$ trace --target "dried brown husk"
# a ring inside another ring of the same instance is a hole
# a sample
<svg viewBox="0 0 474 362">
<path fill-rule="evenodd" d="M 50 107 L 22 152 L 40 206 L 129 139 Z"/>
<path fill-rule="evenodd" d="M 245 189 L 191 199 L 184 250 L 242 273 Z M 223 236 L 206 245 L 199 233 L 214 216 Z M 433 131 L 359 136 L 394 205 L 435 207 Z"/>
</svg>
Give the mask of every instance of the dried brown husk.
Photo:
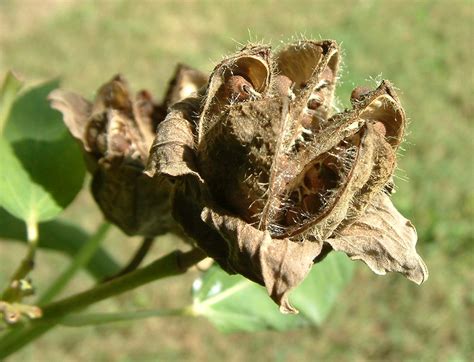
<svg viewBox="0 0 474 362">
<path fill-rule="evenodd" d="M 156 127 L 163 121 L 166 108 L 183 97 L 192 94 L 182 89 L 200 89 L 205 83 L 204 74 L 185 66 L 178 66 L 167 93 L 166 101 L 157 105 L 148 91 L 140 91 L 134 98 L 126 81 L 120 74 L 114 77 L 100 88 L 94 101 L 90 102 L 75 93 L 62 90 L 54 90 L 49 97 L 52 107 L 63 113 L 64 122 L 72 134 L 82 145 L 88 169 L 92 174 L 91 190 L 95 200 L 107 219 L 116 225 L 129 235 L 139 235 L 151 237 L 168 232 L 180 232 L 171 215 L 170 195 L 172 186 L 166 178 L 162 177 L 152 179 L 144 174 L 145 166 L 148 162 L 149 150 L 153 141 Z"/>
<path fill-rule="evenodd" d="M 219 63 L 211 75 L 206 92 L 173 105 L 165 121 L 161 123 L 152 149 L 148 170 L 149 175 L 163 175 L 175 181 L 173 197 L 173 216 L 200 247 L 230 273 L 239 273 L 265 286 L 283 312 L 295 312 L 288 302 L 288 292 L 304 279 L 314 260 L 321 260 L 331 248 L 343 251 L 352 257 L 363 260 L 376 272 L 396 271 L 419 283 L 427 278 L 427 270 L 415 249 L 416 236 L 408 223 L 397 213 L 384 191 L 392 178 L 396 163 L 396 151 L 402 139 L 406 120 L 403 110 L 391 84 L 384 80 L 377 89 L 353 97 L 353 109 L 334 115 L 333 100 L 339 62 L 338 47 L 334 41 L 301 41 L 290 45 L 273 57 L 269 47 L 252 45 Z M 380 226 L 354 242 L 362 230 L 368 229 L 371 221 Z"/>
</svg>

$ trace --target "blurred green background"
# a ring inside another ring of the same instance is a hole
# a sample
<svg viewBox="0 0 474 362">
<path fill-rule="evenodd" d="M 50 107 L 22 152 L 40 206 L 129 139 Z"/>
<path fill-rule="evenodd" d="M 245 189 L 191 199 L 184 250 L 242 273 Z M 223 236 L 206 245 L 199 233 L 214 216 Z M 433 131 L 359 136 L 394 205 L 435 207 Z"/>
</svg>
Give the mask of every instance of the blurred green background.
<svg viewBox="0 0 474 362">
<path fill-rule="evenodd" d="M 208 72 L 220 59 L 250 41 L 266 41 L 277 47 L 283 42 L 301 38 L 331 38 L 341 43 L 344 60 L 338 96 L 343 106 L 348 106 L 350 91 L 357 85 L 375 86 L 375 80 L 387 78 L 400 88 L 400 98 L 411 121 L 404 150 L 400 155 L 395 204 L 417 226 L 419 237 L 418 250 L 430 269 L 430 279 L 420 288 L 399 275 L 377 276 L 359 262 L 354 280 L 340 297 L 323 328 L 283 332 L 221 335 L 204 319 L 152 319 L 139 322 L 79 329 L 57 328 L 13 357 L 11 361 L 62 360 L 221 360 L 236 361 L 257 359 L 262 361 L 357 360 L 388 360 L 469 361 L 474 359 L 474 281 L 473 224 L 474 218 L 473 167 L 473 69 L 474 2 L 470 0 L 418 1 L 329 0 L 313 1 L 157 1 L 0 0 L 0 77 L 9 69 L 15 69 L 28 81 L 61 76 L 63 86 L 91 97 L 98 86 L 118 72 L 123 72 L 134 88 L 148 88 L 161 98 L 176 62 L 187 63 Z M 173 307 L 185 304 L 194 273 L 151 285 L 96 306 L 102 310 L 130 310 L 148 307 Z M 86 230 L 94 230 L 101 216 L 85 190 L 62 217 L 79 222 Z M 65 266 L 67 260 L 57 254 L 42 252 L 39 256 L 35 279 L 40 290 Z M 0 242 L 0 284 L 4 282 L 23 254 L 22 246 Z M 139 240 L 128 241 L 119 231 L 114 231 L 105 244 L 119 260 L 126 261 Z M 165 238 L 154 246 L 150 260 L 170 247 L 172 240 Z M 92 281 L 84 272 L 68 291 L 89 287 Z"/>
</svg>

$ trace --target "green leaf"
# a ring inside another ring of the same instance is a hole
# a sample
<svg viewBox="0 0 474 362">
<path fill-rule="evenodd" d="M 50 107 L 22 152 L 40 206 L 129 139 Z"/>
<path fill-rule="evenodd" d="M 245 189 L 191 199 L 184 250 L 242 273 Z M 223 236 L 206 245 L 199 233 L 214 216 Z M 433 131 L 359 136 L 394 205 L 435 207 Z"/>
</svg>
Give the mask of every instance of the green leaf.
<svg viewBox="0 0 474 362">
<path fill-rule="evenodd" d="M 57 251 L 65 254 L 73 258 L 87 241 L 92 236 L 81 228 L 65 221 L 59 220 L 55 220 L 39 224 L 39 236 L 38 245 L 40 248 Z M 101 280 L 117 273 L 120 269 L 119 265 L 105 249 L 99 248 L 85 267 L 88 272 L 97 280 Z M 12 216 L 4 210 L 0 208 L 0 238 L 18 242 L 22 242 L 26 243 L 26 234 L 24 224 L 22 221 Z"/>
<path fill-rule="evenodd" d="M 64 138 L 58 141 L 48 142 L 26 140 L 13 144 L 13 147 L 4 140 L 0 138 L 0 205 L 17 217 L 27 222 L 38 222 L 52 219 L 70 203 L 82 187 L 84 172 L 81 157 L 76 151 L 76 145 L 68 138 Z"/>
<path fill-rule="evenodd" d="M 8 72 L 0 89 L 0 137 L 2 134 L 4 129 L 5 123 L 7 119 L 17 94 L 22 86 L 22 82 L 18 80 L 12 72 Z"/>
<path fill-rule="evenodd" d="M 290 300 L 307 320 L 314 325 L 321 325 L 329 314 L 334 304 L 337 300 L 339 294 L 352 279 L 355 263 L 348 258 L 345 254 L 336 252 L 331 252 L 323 261 L 315 265 L 309 275 L 303 282 L 291 295 Z"/>
<path fill-rule="evenodd" d="M 306 279 L 290 296 L 290 300 L 300 313 L 296 315 L 286 315 L 279 312 L 278 308 L 270 298 L 264 288 L 240 276 L 230 276 L 217 266 L 213 266 L 200 278 L 193 283 L 193 313 L 207 318 L 220 330 L 226 332 L 245 331 L 250 332 L 268 329 L 285 330 L 305 325 L 320 325 L 328 315 L 340 292 L 351 279 L 353 271 L 353 263 L 345 255 L 333 252 L 322 262 L 315 265 Z"/>
<path fill-rule="evenodd" d="M 46 99 L 47 94 L 58 85 L 55 81 L 31 89 L 16 100 L 5 126 L 4 139 L 0 140 L 0 205 L 15 216 L 31 224 L 52 219 L 70 203 L 82 187 L 85 171 L 84 164 L 78 146 L 71 138 L 62 122 L 60 114 L 50 109 Z"/>
<path fill-rule="evenodd" d="M 67 130 L 63 123 L 62 118 L 59 113 L 51 108 L 47 99 L 48 94 L 53 90 L 59 87 L 59 80 L 54 80 L 29 89 L 18 97 L 12 107 L 4 132 L 4 136 L 11 142 L 26 139 L 30 139 L 46 141 L 56 140 L 63 137 Z"/>
</svg>

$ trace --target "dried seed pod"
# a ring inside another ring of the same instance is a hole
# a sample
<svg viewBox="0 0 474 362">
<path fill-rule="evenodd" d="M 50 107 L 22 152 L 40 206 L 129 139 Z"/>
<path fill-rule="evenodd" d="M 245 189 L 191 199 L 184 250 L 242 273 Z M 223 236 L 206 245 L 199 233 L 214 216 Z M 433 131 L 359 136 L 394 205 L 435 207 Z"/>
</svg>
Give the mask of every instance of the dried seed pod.
<svg viewBox="0 0 474 362">
<path fill-rule="evenodd" d="M 106 218 L 130 235 L 140 235 L 151 237 L 168 232 L 179 232 L 176 223 L 172 218 L 170 200 L 171 185 L 163 176 L 153 179 L 144 174 L 156 126 L 164 120 L 163 109 L 189 95 L 189 88 L 198 89 L 205 83 L 202 73 L 184 66 L 179 66 L 168 90 L 165 104 L 160 105 L 155 103 L 150 93 L 146 91 L 140 91 L 134 99 L 124 78 L 118 74 L 100 88 L 93 103 L 87 101 L 78 95 L 60 90 L 53 91 L 49 97 L 53 107 L 62 112 L 66 124 L 74 137 L 80 141 L 83 147 L 88 167 L 93 176 L 91 186 L 93 196 Z"/>
<path fill-rule="evenodd" d="M 243 49 L 237 54 L 224 60 L 216 66 L 210 77 L 202 110 L 198 124 L 198 139 L 199 143 L 204 136 L 214 125 L 217 121 L 217 118 L 226 107 L 233 104 L 233 96 L 232 92 L 225 92 L 226 86 L 222 87 L 225 84 L 229 82 L 229 78 L 237 76 L 243 77 L 251 86 L 251 91 L 263 98 L 268 91 L 270 79 L 271 69 L 269 62 L 269 48 L 261 46 L 248 46 Z M 228 98 L 224 98 L 226 94 Z"/>
<path fill-rule="evenodd" d="M 192 96 L 196 96 L 200 89 L 201 89 L 207 84 L 208 76 L 201 72 L 184 64 L 177 64 L 174 74 L 169 84 L 167 93 L 163 102 L 166 108 L 168 108 L 179 101 Z"/>
<path fill-rule="evenodd" d="M 123 76 L 119 74 L 114 77 L 108 82 L 99 88 L 93 107 L 92 113 L 95 114 L 101 113 L 108 109 L 114 109 L 122 112 L 130 116 L 133 108 L 129 87 Z"/>
<path fill-rule="evenodd" d="M 318 112 L 317 116 L 321 119 L 326 119 L 331 115 L 333 108 L 334 93 L 337 74 L 339 66 L 339 56 L 337 45 L 332 41 L 323 41 L 319 42 L 305 41 L 299 41 L 284 48 L 277 56 L 277 62 L 278 68 L 282 74 L 290 78 L 295 85 L 294 90 L 299 97 L 301 103 L 307 104 L 311 98 L 319 99 L 321 104 L 317 108 Z M 300 112 L 303 108 L 300 103 L 298 108 Z"/>
<path fill-rule="evenodd" d="M 250 46 L 221 62 L 212 73 L 205 93 L 199 98 L 190 98 L 174 105 L 166 119 L 158 128 L 149 163 L 149 172 L 169 177 L 175 181 L 173 214 L 190 236 L 229 273 L 239 273 L 265 286 L 283 312 L 294 312 L 287 299 L 288 291 L 303 280 L 313 262 L 321 260 L 332 249 L 344 251 L 351 257 L 363 260 L 377 273 L 396 270 L 419 284 L 428 277 L 426 267 L 414 248 L 416 238 L 412 226 L 397 213 L 384 191 L 391 181 L 396 159 L 396 151 L 402 139 L 405 125 L 405 115 L 392 86 L 385 80 L 376 90 L 353 95 L 353 108 L 336 115 L 332 106 L 339 62 L 338 47 L 334 41 L 300 41 L 285 48 L 273 57 L 268 47 Z M 369 227 L 368 220 L 377 222 L 377 232 L 369 231 L 358 246 L 356 237 Z M 345 236 L 352 238 L 350 243 L 345 241 Z"/>
</svg>

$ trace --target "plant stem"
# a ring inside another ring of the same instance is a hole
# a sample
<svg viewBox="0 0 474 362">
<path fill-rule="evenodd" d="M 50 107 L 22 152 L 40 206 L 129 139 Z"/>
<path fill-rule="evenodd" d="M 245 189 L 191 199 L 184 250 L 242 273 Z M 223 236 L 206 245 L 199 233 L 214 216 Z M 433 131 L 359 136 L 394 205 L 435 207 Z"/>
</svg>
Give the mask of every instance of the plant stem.
<svg viewBox="0 0 474 362">
<path fill-rule="evenodd" d="M 183 316 L 192 314 L 189 307 L 185 307 L 183 308 L 159 310 L 146 310 L 129 312 L 111 313 L 78 314 L 67 316 L 61 320 L 60 325 L 71 327 L 79 327 L 97 325 L 135 320 L 137 320 L 154 317 L 173 316 Z"/>
<path fill-rule="evenodd" d="M 5 358 L 45 333 L 59 323 L 60 323 L 62 318 L 71 313 L 82 309 L 100 301 L 136 288 L 140 286 L 156 280 L 184 273 L 187 269 L 206 257 L 206 256 L 200 249 L 191 249 L 193 250 L 183 253 L 179 251 L 175 251 L 159 259 L 147 266 L 132 272 L 121 277 L 60 301 L 49 304 L 43 308 L 43 318 L 29 322 L 28 324 L 16 327 L 9 333 L 0 340 L 0 359 Z"/>
<path fill-rule="evenodd" d="M 28 247 L 27 253 L 10 279 L 9 283 L 1 295 L 0 300 L 7 302 L 21 302 L 25 292 L 22 290 L 21 281 L 31 272 L 34 267 L 34 262 L 38 241 L 38 225 L 35 218 L 31 217 L 26 224 L 27 231 Z"/>
<path fill-rule="evenodd" d="M 155 239 L 152 237 L 145 237 L 142 242 L 139 248 L 133 257 L 127 265 L 121 270 L 116 274 L 108 277 L 104 279 L 104 283 L 105 282 L 112 280 L 129 273 L 132 271 L 137 269 L 146 256 L 150 250 L 153 244 Z"/>
<path fill-rule="evenodd" d="M 102 223 L 99 227 L 96 232 L 82 247 L 74 258 L 69 266 L 56 280 L 49 288 L 39 299 L 37 303 L 39 305 L 43 305 L 50 302 L 68 283 L 76 273 L 80 269 L 89 262 L 100 246 L 107 233 L 110 228 L 110 224 L 106 223 Z"/>
</svg>

